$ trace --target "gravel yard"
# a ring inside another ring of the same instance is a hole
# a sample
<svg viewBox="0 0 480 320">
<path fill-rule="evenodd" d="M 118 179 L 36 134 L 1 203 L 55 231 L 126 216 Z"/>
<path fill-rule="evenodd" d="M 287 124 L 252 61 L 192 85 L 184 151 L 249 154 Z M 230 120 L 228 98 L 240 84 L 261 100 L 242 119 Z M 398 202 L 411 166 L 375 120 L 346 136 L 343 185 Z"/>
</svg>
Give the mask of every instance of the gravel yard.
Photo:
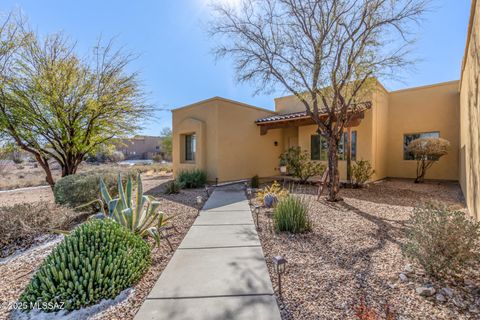
<svg viewBox="0 0 480 320">
<path fill-rule="evenodd" d="M 314 224 L 312 233 L 300 235 L 273 233 L 269 227 L 270 220 L 265 209 L 260 212 L 260 225 L 262 229 L 259 233 L 274 287 L 277 288 L 277 277 L 273 270 L 271 262 L 273 256 L 283 255 L 288 261 L 286 274 L 282 277 L 283 300 L 280 304 L 283 319 L 356 319 L 353 308 L 364 298 L 367 305 L 382 313 L 386 306 L 395 312 L 398 319 L 480 319 L 479 269 L 465 274 L 466 281 L 432 282 L 424 277 L 421 271 L 414 267 L 412 271 L 408 261 L 402 256 L 401 246 L 405 238 L 405 224 L 414 206 L 428 200 L 441 201 L 457 209 L 464 208 L 463 200 L 457 183 L 433 183 L 417 184 L 404 180 L 393 180 L 376 183 L 365 189 L 342 189 L 341 194 L 345 202 L 329 203 L 323 199 L 318 203 L 313 195 L 305 195 L 311 206 L 310 214 Z M 445 293 L 446 302 L 438 302 L 435 295 L 425 298 L 415 292 L 416 288 L 430 282 L 438 291 L 445 287 L 453 289 L 452 298 Z M 316 192 L 311 187 L 310 192 Z"/>
<path fill-rule="evenodd" d="M 0 262 L 0 272 L 2 276 L 0 280 L 0 319 L 6 318 L 8 313 L 8 304 L 17 300 L 37 268 L 58 242 L 61 238 L 57 237 L 55 239 L 47 241 L 24 252 L 6 259 Z M 172 195 L 164 195 L 162 191 L 165 183 L 169 180 L 164 177 L 152 176 L 144 176 L 144 187 L 145 193 L 155 196 L 162 202 L 161 210 L 169 216 L 173 216 L 172 222 L 176 229 L 169 238 L 174 250 L 178 246 L 196 218 L 197 210 L 196 197 L 200 195 L 205 199 L 206 195 L 204 189 L 182 190 L 180 194 Z M 163 240 L 160 247 L 152 249 L 152 265 L 142 279 L 134 287 L 127 299 L 94 316 L 95 319 L 132 319 L 145 298 L 167 264 L 173 254 L 168 245 L 167 241 Z"/>
</svg>

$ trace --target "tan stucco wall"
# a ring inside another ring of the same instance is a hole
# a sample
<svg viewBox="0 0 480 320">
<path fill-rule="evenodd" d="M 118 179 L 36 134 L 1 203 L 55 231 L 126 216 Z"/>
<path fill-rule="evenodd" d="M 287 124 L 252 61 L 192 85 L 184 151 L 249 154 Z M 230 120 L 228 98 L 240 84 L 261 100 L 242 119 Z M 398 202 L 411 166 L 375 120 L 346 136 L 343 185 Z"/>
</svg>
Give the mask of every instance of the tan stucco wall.
<svg viewBox="0 0 480 320">
<path fill-rule="evenodd" d="M 371 109 L 365 112 L 365 117 L 359 126 L 352 128 L 352 131 L 357 131 L 357 160 L 367 160 L 372 162 L 372 138 L 371 140 L 372 132 L 372 124 L 373 118 Z M 317 133 L 317 125 L 311 125 L 309 126 L 303 126 L 298 128 L 299 136 L 298 141 L 302 150 L 307 150 L 310 154 L 311 148 L 311 136 Z M 346 161 L 340 159 L 339 164 L 340 180 L 346 180 Z M 325 165 L 327 165 L 327 161 L 323 161 Z M 371 178 L 376 179 L 376 176 Z"/>
<path fill-rule="evenodd" d="M 478 219 L 480 219 L 480 25 L 480 2 L 474 0 L 472 4 L 472 12 L 462 73 L 460 89 L 460 178 L 460 182 L 470 213 Z"/>
<path fill-rule="evenodd" d="M 261 136 L 259 127 L 254 123 L 256 119 L 273 114 L 273 112 L 218 97 L 210 99 L 185 107 L 173 110 L 172 115 L 172 121 L 173 147 L 172 145 L 174 175 L 183 169 L 199 168 L 207 171 L 208 179 L 214 181 L 217 177 L 220 182 L 249 178 L 257 174 L 262 177 L 278 174 L 278 158 L 283 149 L 283 134 L 281 130 L 271 130 L 265 135 Z M 182 163 L 183 146 L 181 140 L 181 134 L 196 133 L 197 137 L 196 161 L 192 163 Z"/>
<path fill-rule="evenodd" d="M 448 154 L 443 157 L 428 170 L 426 177 L 428 179 L 458 180 L 459 156 L 458 157 L 459 143 L 459 104 L 458 81 L 429 86 L 390 92 L 389 97 L 388 122 L 387 173 L 389 177 L 414 178 L 416 173 L 416 160 L 403 160 L 403 144 L 404 134 L 440 131 L 440 137 L 448 140 L 451 145 Z"/>
</svg>

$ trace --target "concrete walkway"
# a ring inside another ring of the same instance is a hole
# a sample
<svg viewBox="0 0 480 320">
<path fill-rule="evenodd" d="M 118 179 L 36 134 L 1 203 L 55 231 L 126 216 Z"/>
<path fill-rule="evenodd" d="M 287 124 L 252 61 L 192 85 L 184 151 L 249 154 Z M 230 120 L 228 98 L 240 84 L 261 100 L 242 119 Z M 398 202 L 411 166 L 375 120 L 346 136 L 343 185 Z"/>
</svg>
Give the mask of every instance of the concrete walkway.
<svg viewBox="0 0 480 320">
<path fill-rule="evenodd" d="M 243 190 L 237 186 L 232 186 L 215 190 L 208 200 L 197 218 L 135 317 L 136 320 L 155 319 L 200 319 L 204 320 L 225 319 L 245 319 L 280 320 L 280 315 L 269 276 L 263 253 L 248 203 Z"/>
</svg>

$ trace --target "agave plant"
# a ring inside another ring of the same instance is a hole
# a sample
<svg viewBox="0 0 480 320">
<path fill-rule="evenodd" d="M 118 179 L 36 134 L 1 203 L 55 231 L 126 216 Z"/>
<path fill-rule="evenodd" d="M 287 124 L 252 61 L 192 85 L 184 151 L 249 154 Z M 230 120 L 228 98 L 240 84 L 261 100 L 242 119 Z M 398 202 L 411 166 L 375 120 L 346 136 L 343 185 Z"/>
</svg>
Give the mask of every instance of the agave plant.
<svg viewBox="0 0 480 320">
<path fill-rule="evenodd" d="M 137 177 L 136 199 L 134 204 L 132 193 L 132 180 L 130 176 L 128 178 L 124 188 L 120 175 L 118 177 L 118 197 L 114 198 L 110 195 L 108 188 L 103 179 L 100 179 L 100 188 L 101 196 L 105 206 L 101 205 L 103 215 L 108 217 L 130 230 L 130 231 L 143 237 L 152 236 L 158 245 L 160 241 L 162 229 L 170 218 L 165 217 L 163 212 L 158 211 L 160 204 L 154 197 L 143 194 L 143 188 L 140 173 Z M 108 212 L 104 210 L 106 206 Z"/>
</svg>

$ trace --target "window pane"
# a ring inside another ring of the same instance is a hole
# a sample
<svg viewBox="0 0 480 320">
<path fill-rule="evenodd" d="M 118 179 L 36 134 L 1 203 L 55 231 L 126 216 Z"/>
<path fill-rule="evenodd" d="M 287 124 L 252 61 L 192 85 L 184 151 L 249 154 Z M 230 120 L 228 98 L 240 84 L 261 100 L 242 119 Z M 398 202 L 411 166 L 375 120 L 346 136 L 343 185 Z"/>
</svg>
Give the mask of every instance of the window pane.
<svg viewBox="0 0 480 320">
<path fill-rule="evenodd" d="M 340 160 L 344 160 L 346 159 L 345 148 L 345 144 L 346 134 L 344 131 L 344 133 L 341 137 L 338 146 L 338 159 Z"/>
<path fill-rule="evenodd" d="M 325 161 L 329 160 L 328 159 L 328 147 L 327 140 L 326 138 L 322 136 L 321 138 L 320 145 L 320 160 Z"/>
<path fill-rule="evenodd" d="M 357 145 L 357 133 L 356 131 L 352 131 L 351 134 L 351 157 L 352 161 L 356 161 Z"/>
<path fill-rule="evenodd" d="M 312 135 L 311 138 L 311 160 L 320 160 L 320 136 L 318 135 Z"/>
<path fill-rule="evenodd" d="M 185 160 L 188 161 L 194 161 L 195 159 L 196 143 L 196 139 L 195 135 L 185 135 Z"/>
<path fill-rule="evenodd" d="M 423 133 L 405 134 L 404 137 L 404 147 L 403 145 L 404 151 L 404 160 L 413 160 L 415 159 L 413 154 L 407 151 L 408 147 L 409 144 L 414 140 L 420 138 L 439 138 L 441 134 L 437 131 L 435 132 L 427 132 Z"/>
</svg>

